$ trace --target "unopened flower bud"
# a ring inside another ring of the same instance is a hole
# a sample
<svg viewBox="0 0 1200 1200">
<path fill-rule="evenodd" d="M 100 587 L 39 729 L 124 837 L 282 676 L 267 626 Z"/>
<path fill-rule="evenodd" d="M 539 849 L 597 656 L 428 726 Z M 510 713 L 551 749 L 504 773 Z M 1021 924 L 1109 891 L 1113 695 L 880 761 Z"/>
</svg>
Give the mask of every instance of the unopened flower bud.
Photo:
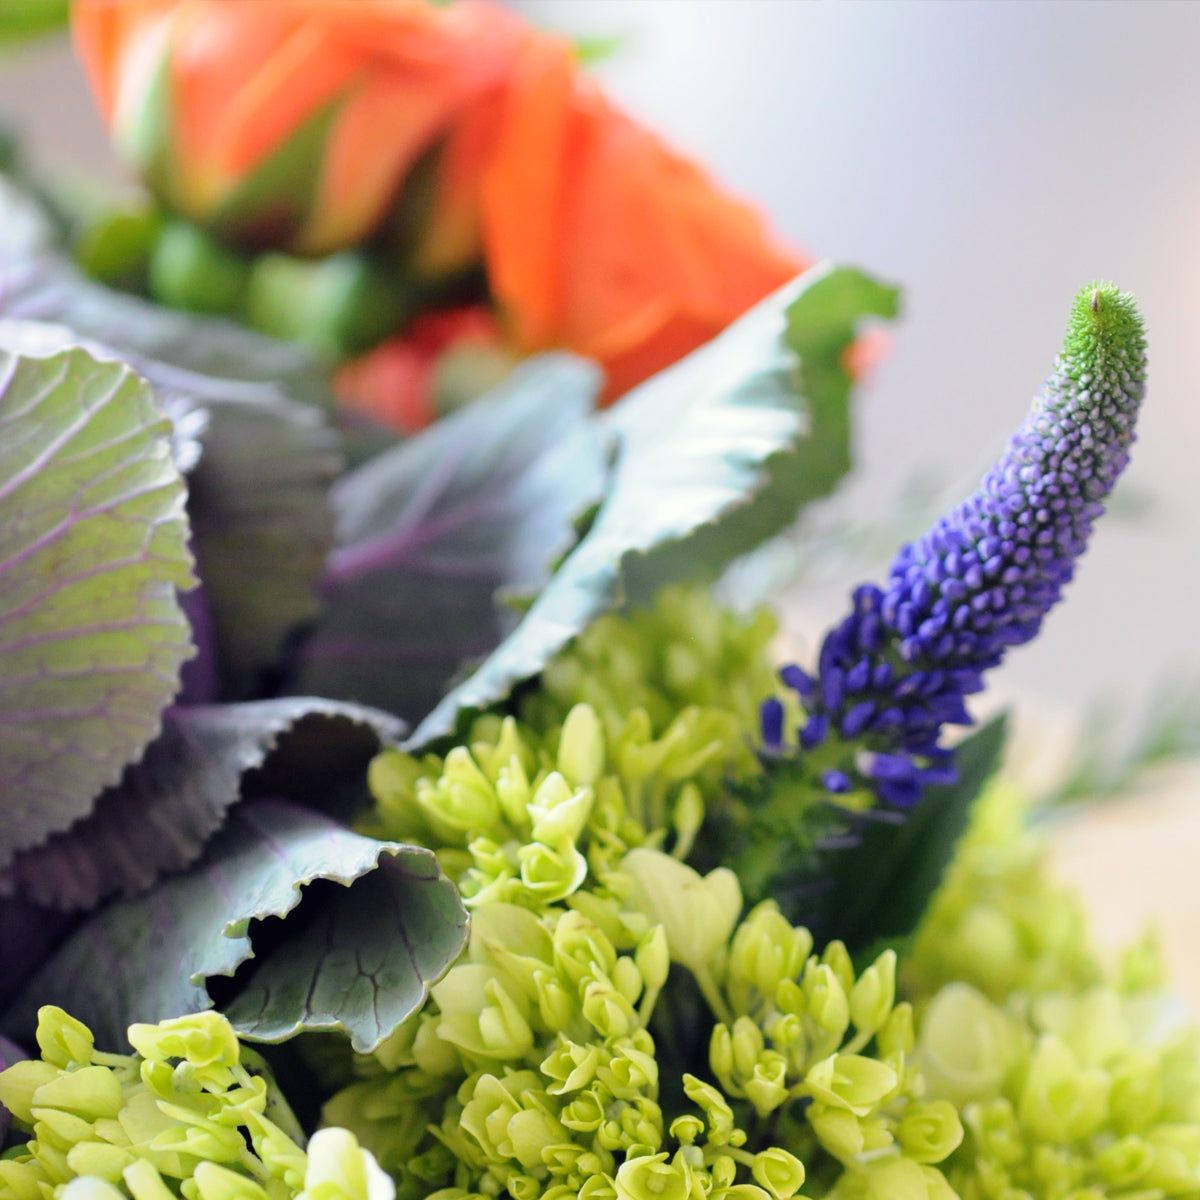
<svg viewBox="0 0 1200 1200">
<path fill-rule="evenodd" d="M 91 1064 L 94 1040 L 90 1030 L 82 1023 L 58 1007 L 46 1005 L 39 1008 L 36 1039 L 44 1061 L 62 1068 Z"/>
<path fill-rule="evenodd" d="M 956 1108 L 946 1100 L 937 1100 L 927 1103 L 912 1102 L 907 1108 L 897 1128 L 896 1135 L 907 1157 L 922 1163 L 937 1163 L 946 1158 L 962 1142 L 963 1130 Z"/>
<path fill-rule="evenodd" d="M 862 1118 L 894 1090 L 899 1081 L 896 1072 L 884 1063 L 860 1055 L 836 1054 L 814 1065 L 805 1076 L 806 1086 L 815 1098 L 833 1106 L 842 1106 Z"/>
<path fill-rule="evenodd" d="M 635 955 L 635 961 L 647 991 L 658 991 L 665 985 L 669 971 L 670 955 L 666 933 L 663 925 L 655 925 L 639 942 Z"/>
<path fill-rule="evenodd" d="M 796 1193 L 805 1181 L 805 1169 L 803 1163 L 788 1151 L 778 1147 L 771 1147 L 755 1155 L 751 1170 L 755 1181 L 768 1191 L 774 1200 L 787 1200 Z"/>
<path fill-rule="evenodd" d="M 895 977 L 896 955 L 894 950 L 888 949 L 858 978 L 851 991 L 849 999 L 850 1018 L 857 1030 L 862 1033 L 872 1033 L 882 1025 L 891 1011 L 895 995 Z"/>
<path fill-rule="evenodd" d="M 594 709 L 588 704 L 577 704 L 568 713 L 563 726 L 557 761 L 558 769 L 575 788 L 593 785 L 603 772 L 606 754 L 605 740 L 603 726 Z"/>
</svg>

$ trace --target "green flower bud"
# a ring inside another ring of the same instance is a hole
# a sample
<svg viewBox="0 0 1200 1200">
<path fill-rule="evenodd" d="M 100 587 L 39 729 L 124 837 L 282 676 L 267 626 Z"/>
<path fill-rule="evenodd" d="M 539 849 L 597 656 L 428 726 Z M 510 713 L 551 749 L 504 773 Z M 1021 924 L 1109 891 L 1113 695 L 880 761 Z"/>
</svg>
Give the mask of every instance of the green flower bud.
<svg viewBox="0 0 1200 1200">
<path fill-rule="evenodd" d="M 868 1200 L 958 1200 L 956 1194 L 937 1169 L 919 1164 L 910 1159 L 901 1157 L 891 1157 L 871 1163 L 867 1166 L 868 1177 L 867 1194 Z"/>
<path fill-rule="evenodd" d="M 808 1015 L 826 1035 L 826 1043 L 835 1046 L 841 1043 L 849 1024 L 850 1015 L 849 1004 L 846 992 L 835 970 L 827 964 L 820 964 L 805 970 L 803 985 L 807 1000 Z"/>
<path fill-rule="evenodd" d="M 662 925 L 656 925 L 640 939 L 635 955 L 635 962 L 648 992 L 657 992 L 665 985 L 669 971 L 670 959 L 669 946 L 665 930 Z"/>
<path fill-rule="evenodd" d="M 591 811 L 594 794 L 590 787 L 572 787 L 560 772 L 550 772 L 538 786 L 529 802 L 528 811 L 533 839 L 551 845 L 578 840 L 585 826 Z"/>
<path fill-rule="evenodd" d="M 49 1108 L 60 1109 L 92 1121 L 98 1118 L 115 1118 L 121 1110 L 123 1101 L 121 1082 L 111 1069 L 101 1066 L 88 1066 L 59 1074 L 39 1086 L 32 1097 L 32 1108 Z M 26 1064 L 18 1063 L 10 1071 Z"/>
<path fill-rule="evenodd" d="M 453 1046 L 438 1035 L 441 1019 L 437 1016 L 424 1012 L 420 1016 L 417 1031 L 412 1044 L 413 1064 L 428 1076 L 450 1076 L 458 1073 L 460 1061 Z"/>
<path fill-rule="evenodd" d="M 821 963 L 829 967 L 834 973 L 842 987 L 843 991 L 848 994 L 852 990 L 855 980 L 855 975 L 852 960 L 844 944 L 840 941 L 834 940 L 827 945 L 821 956 Z"/>
<path fill-rule="evenodd" d="M 689 1113 L 676 1118 L 671 1124 L 668 1133 L 682 1146 L 691 1146 L 703 1135 L 706 1128 L 705 1121 Z"/>
<path fill-rule="evenodd" d="M 646 847 L 639 847 L 627 853 L 620 863 L 619 871 L 631 881 L 630 902 L 654 923 L 664 926 L 672 961 L 681 963 L 694 973 L 702 973 L 717 950 L 726 944 L 736 924 L 742 903 L 741 891 L 736 876 L 726 868 L 718 868 L 703 877 L 689 867 L 668 855 Z"/>
<path fill-rule="evenodd" d="M 547 1090 L 552 1095 L 560 1095 L 586 1087 L 595 1077 L 601 1058 L 601 1048 L 594 1044 L 583 1046 L 570 1041 L 560 1035 L 555 1049 L 540 1065 L 540 1071 L 554 1082 Z"/>
<path fill-rule="evenodd" d="M 693 782 L 689 781 L 682 786 L 676 800 L 672 815 L 672 823 L 675 831 L 676 839 L 672 852 L 673 856 L 682 860 L 686 859 L 703 824 L 705 813 L 705 804 L 699 788 Z"/>
<path fill-rule="evenodd" d="M 85 1176 L 75 1178 L 66 1183 L 58 1194 L 60 1199 L 71 1200 L 126 1200 L 122 1192 L 110 1183 L 98 1178 Z"/>
<path fill-rule="evenodd" d="M 1163 1101 L 1160 1070 L 1157 1062 L 1148 1054 L 1126 1056 L 1113 1071 L 1109 1096 L 1110 1115 L 1115 1127 L 1125 1133 L 1141 1132 L 1155 1123 L 1161 1110 Z"/>
<path fill-rule="evenodd" d="M 725 1145 L 736 1147 L 743 1145 L 747 1137 L 743 1131 L 735 1127 L 732 1109 L 718 1090 L 711 1085 L 689 1074 L 683 1074 L 684 1094 L 705 1113 L 709 1127 L 709 1143 L 714 1146 Z"/>
<path fill-rule="evenodd" d="M 744 1079 L 751 1075 L 764 1049 L 763 1035 L 757 1024 L 749 1017 L 741 1016 L 736 1019 L 732 1031 L 732 1040 L 733 1074 Z"/>
<path fill-rule="evenodd" d="M 618 1170 L 615 1182 L 618 1200 L 687 1200 L 689 1193 L 689 1181 L 687 1175 L 680 1167 L 668 1162 L 666 1154 L 656 1154 L 652 1156 L 629 1159 Z"/>
<path fill-rule="evenodd" d="M 1054 1035 L 1043 1035 L 1035 1047 L 1018 1104 L 1020 1121 L 1038 1137 L 1048 1141 L 1066 1143 L 1088 1136 L 1098 1128 L 1107 1116 L 1109 1079 L 1105 1072 L 1097 1068 L 1081 1068 L 1068 1047 Z"/>
<path fill-rule="evenodd" d="M 451 844 L 462 844 L 471 837 L 485 836 L 500 840 L 504 839 L 503 816 L 495 790 L 466 748 L 458 745 L 446 757 L 441 777 L 435 781 L 422 777 L 416 784 L 417 802 L 432 830 L 440 837 Z"/>
<path fill-rule="evenodd" d="M 788 1100 L 787 1067 L 785 1059 L 777 1051 L 765 1050 L 755 1065 L 751 1076 L 744 1084 L 745 1093 L 760 1117 L 764 1117 Z"/>
<path fill-rule="evenodd" d="M 987 1100 L 997 1096 L 1019 1049 L 1017 1035 L 1007 1018 L 981 994 L 968 984 L 948 984 L 931 1001 L 923 1017 L 916 1053 L 931 1097 L 947 1099 L 959 1109 L 972 1100 Z"/>
<path fill-rule="evenodd" d="M 316 1131 L 308 1143 L 304 1189 L 296 1200 L 392 1200 L 395 1194 L 394 1182 L 379 1166 L 370 1152 L 362 1149 L 353 1134 L 344 1129 L 327 1128 Z"/>
<path fill-rule="evenodd" d="M 722 1200 L 771 1200 L 769 1193 L 763 1189 L 751 1184 L 741 1184 L 728 1187 L 722 1194 Z"/>
<path fill-rule="evenodd" d="M 556 848 L 534 842 L 522 845 L 518 852 L 521 883 L 540 904 L 551 904 L 566 898 L 578 889 L 587 877 L 588 869 L 587 861 L 569 841 Z"/>
<path fill-rule="evenodd" d="M 441 981 L 432 988 L 430 993 L 443 1014 L 437 1029 L 438 1036 L 470 1054 L 506 1060 L 521 1058 L 533 1047 L 533 1034 L 529 1022 L 529 1001 L 523 992 L 511 989 L 511 979 L 494 967 L 471 963 L 454 966 Z"/>
<path fill-rule="evenodd" d="M 586 986 L 583 998 L 582 1011 L 585 1018 L 602 1037 L 625 1037 L 637 1027 L 638 1018 L 630 1002 L 607 980 L 594 980 Z"/>
<path fill-rule="evenodd" d="M 121 1177 L 134 1200 L 174 1200 L 174 1194 L 151 1163 L 145 1159 L 137 1159 L 125 1167 Z"/>
<path fill-rule="evenodd" d="M 128 1040 L 138 1053 L 148 1060 L 184 1059 L 195 1066 L 203 1067 L 215 1065 L 233 1067 L 240 1062 L 240 1050 L 236 1035 L 227 1019 L 220 1013 L 210 1010 L 160 1022 L 156 1025 L 136 1024 L 130 1026 L 127 1033 Z"/>
<path fill-rule="evenodd" d="M 879 1056 L 893 1066 L 903 1063 L 908 1056 L 912 1054 L 915 1042 L 912 1007 L 907 1002 L 895 1006 L 876 1035 L 876 1043 Z"/>
<path fill-rule="evenodd" d="M 895 979 L 896 957 L 894 950 L 888 949 L 856 981 L 850 993 L 849 1002 L 850 1019 L 860 1033 L 872 1033 L 881 1027 L 890 1013 L 895 997 Z"/>
<path fill-rule="evenodd" d="M 557 760 L 558 770 L 576 787 L 591 785 L 598 780 L 604 769 L 606 750 L 603 727 L 594 709 L 588 704 L 577 704 L 569 712 L 563 725 Z"/>
<path fill-rule="evenodd" d="M 711 1069 L 729 1090 L 735 1066 L 732 1037 L 729 1027 L 722 1023 L 717 1023 L 714 1027 L 710 1038 L 709 1059 Z"/>
<path fill-rule="evenodd" d="M 422 761 L 398 750 L 390 749 L 379 752 L 371 761 L 368 767 L 367 780 L 370 791 L 376 802 L 376 808 L 381 824 L 380 833 L 397 840 L 412 839 L 425 840 L 428 836 L 428 824 L 416 801 L 415 785 L 422 776 L 440 774 L 440 760 L 436 759 Z"/>
<path fill-rule="evenodd" d="M 93 1177 L 117 1184 L 121 1182 L 123 1174 L 132 1164 L 146 1160 L 136 1160 L 130 1150 L 101 1141 L 79 1140 L 66 1138 L 63 1146 L 69 1146 L 66 1157 L 67 1164 L 76 1175 Z M 145 1165 L 153 1171 L 152 1167 L 147 1161 Z"/>
<path fill-rule="evenodd" d="M 34 1119 L 32 1114 L 33 1098 L 40 1088 L 58 1078 L 60 1071 L 51 1063 L 39 1060 L 19 1060 L 0 1073 L 0 1102 L 19 1120 L 30 1126 Z"/>
<path fill-rule="evenodd" d="M 927 1103 L 914 1102 L 909 1104 L 897 1128 L 896 1135 L 907 1157 L 922 1163 L 939 1163 L 959 1146 L 963 1138 L 963 1129 L 956 1109 L 948 1101 L 938 1100 Z"/>
<path fill-rule="evenodd" d="M 567 990 L 555 974 L 548 970 L 535 972 L 533 980 L 539 1015 L 544 1026 L 552 1032 L 566 1031 L 576 1017 L 577 1005 L 575 996 Z"/>
<path fill-rule="evenodd" d="M 1096 1166 L 1106 1187 L 1123 1190 L 1133 1187 L 1147 1174 L 1155 1159 L 1155 1152 L 1148 1143 L 1136 1136 L 1127 1136 L 1102 1148 L 1096 1156 Z"/>
<path fill-rule="evenodd" d="M 91 1064 L 94 1045 L 94 1040 L 90 1030 L 82 1023 L 56 1006 L 42 1006 L 38 1011 L 38 1021 L 36 1039 L 44 1061 L 58 1067 L 65 1068 Z"/>
<path fill-rule="evenodd" d="M 618 1099 L 633 1100 L 643 1093 L 656 1094 L 658 1083 L 658 1066 L 652 1050 L 648 1053 L 637 1048 L 631 1041 L 622 1040 L 613 1045 L 613 1052 L 607 1063 L 602 1063 L 598 1070 L 598 1080 Z"/>
<path fill-rule="evenodd" d="M 814 1065 L 805 1076 L 806 1087 L 814 1098 L 832 1106 L 846 1108 L 857 1116 L 866 1116 L 895 1089 L 899 1081 L 896 1072 L 890 1067 L 874 1059 L 852 1054 L 835 1054 Z"/>
<path fill-rule="evenodd" d="M 605 1088 L 593 1087 L 581 1093 L 560 1111 L 560 1119 L 565 1126 L 578 1132 L 593 1133 L 598 1130 L 606 1119 L 607 1097 Z"/>
<path fill-rule="evenodd" d="M 197 1200 L 266 1200 L 267 1194 L 259 1184 L 247 1176 L 208 1161 L 202 1161 L 197 1166 L 192 1176 Z"/>
<path fill-rule="evenodd" d="M 737 929 L 732 940 L 728 970 L 728 986 L 731 1002 L 736 1009 L 746 1010 L 755 1006 L 759 1001 L 772 998 L 782 981 L 798 977 L 812 948 L 812 938 L 806 929 L 793 927 L 782 915 L 773 901 L 765 901 L 753 909 Z"/>
<path fill-rule="evenodd" d="M 800 1160 L 782 1148 L 772 1147 L 755 1155 L 751 1170 L 755 1181 L 768 1191 L 774 1200 L 787 1200 L 797 1192 L 805 1181 L 805 1168 Z"/>
<path fill-rule="evenodd" d="M 817 1101 L 808 1108 L 807 1120 L 822 1146 L 839 1161 L 847 1162 L 866 1149 L 862 1122 L 855 1114 L 844 1108 L 831 1106 Z"/>
</svg>

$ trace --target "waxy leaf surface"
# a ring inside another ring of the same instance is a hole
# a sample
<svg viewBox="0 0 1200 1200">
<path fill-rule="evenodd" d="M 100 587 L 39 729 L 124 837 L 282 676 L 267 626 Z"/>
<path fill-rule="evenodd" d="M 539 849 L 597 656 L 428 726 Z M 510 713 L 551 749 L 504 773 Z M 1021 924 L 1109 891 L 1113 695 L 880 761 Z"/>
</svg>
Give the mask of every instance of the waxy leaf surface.
<svg viewBox="0 0 1200 1200">
<path fill-rule="evenodd" d="M 38 359 L 0 350 L 0 809 L 0 865 L 90 812 L 100 790 L 115 783 L 159 731 L 161 714 L 178 689 L 181 665 L 193 652 L 189 626 L 175 593 L 193 585 L 185 511 L 185 487 L 171 456 L 171 427 L 147 386 L 121 364 L 99 362 L 79 348 Z"/>
<path fill-rule="evenodd" d="M 817 267 L 762 302 L 712 342 L 636 389 L 596 422 L 618 441 L 617 457 L 605 498 L 588 532 L 544 588 L 515 632 L 420 724 L 410 743 L 415 747 L 453 732 L 462 711 L 485 708 L 505 698 L 517 684 L 539 673 L 549 659 L 599 615 L 630 600 L 646 600 L 666 581 L 714 575 L 731 560 L 787 526 L 806 502 L 829 491 L 849 466 L 847 403 L 851 382 L 842 360 L 863 317 L 895 315 L 897 292 L 852 269 Z"/>
<path fill-rule="evenodd" d="M 102 1047 L 119 1048 L 130 1022 L 152 1022 L 213 1006 L 207 983 L 232 994 L 222 1006 L 239 1032 L 250 1039 L 279 1042 L 302 1030 L 343 1030 L 361 1052 L 371 1051 L 423 1002 L 429 987 L 454 960 L 465 942 L 466 917 L 457 893 L 430 851 L 361 837 L 322 814 L 263 799 L 237 806 L 196 867 L 162 882 L 149 895 L 113 903 L 82 924 L 31 979 L 5 1019 L 5 1031 L 21 1036 L 31 1032 L 38 1004 L 57 1003 L 90 1026 Z"/>
</svg>

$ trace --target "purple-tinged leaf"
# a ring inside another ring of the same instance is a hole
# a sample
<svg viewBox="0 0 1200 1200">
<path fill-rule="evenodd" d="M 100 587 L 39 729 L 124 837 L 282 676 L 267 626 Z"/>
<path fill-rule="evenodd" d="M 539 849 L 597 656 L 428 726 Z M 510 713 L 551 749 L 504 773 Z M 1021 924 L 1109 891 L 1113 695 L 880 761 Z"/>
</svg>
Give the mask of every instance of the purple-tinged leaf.
<svg viewBox="0 0 1200 1200">
<path fill-rule="evenodd" d="M 164 881 L 144 896 L 111 904 L 80 926 L 27 985 L 3 1024 L 18 1035 L 33 1028 L 38 1004 L 56 1003 L 89 1025 L 102 1047 L 120 1048 L 130 1022 L 159 1020 L 213 1006 L 209 987 L 234 993 L 223 1007 L 243 1037 L 279 1042 L 302 1030 L 344 1030 L 359 1051 L 370 1052 L 424 1001 L 430 987 L 459 954 L 466 940 L 466 915 L 454 886 L 441 872 L 431 851 L 362 837 L 320 814 L 264 799 L 236 807 L 196 868 Z"/>
<path fill-rule="evenodd" d="M 849 465 L 848 402 L 851 380 L 841 363 L 861 318 L 895 315 L 896 292 L 852 269 L 824 265 L 811 270 L 762 301 L 711 342 L 644 383 L 596 419 L 619 448 L 607 493 L 588 531 L 537 598 L 519 626 L 472 675 L 456 686 L 420 724 L 409 743 L 415 749 L 452 732 L 464 711 L 485 708 L 505 699 L 519 683 L 540 673 L 550 659 L 601 614 L 629 601 L 646 601 L 665 583 L 717 574 L 734 559 L 788 526 L 807 502 L 830 491 Z"/>
<path fill-rule="evenodd" d="M 175 591 L 193 585 L 185 511 L 185 486 L 171 458 L 169 423 L 146 385 L 121 364 L 98 362 L 78 348 L 39 359 L 0 351 L 0 809 L 0 868 L 8 865 L 17 851 L 41 842 L 90 812 L 101 789 L 115 783 L 159 731 L 162 711 L 178 690 L 181 664 L 192 652 L 189 630 Z"/>
<path fill-rule="evenodd" d="M 0 1073 L 16 1062 L 27 1059 L 28 1055 L 12 1041 L 0 1035 Z M 0 1102 L 0 1144 L 2 1144 L 7 1134 L 11 1121 L 11 1112 Z"/>
<path fill-rule="evenodd" d="M 403 725 L 388 714 L 349 704 L 312 698 L 292 698 L 241 704 L 168 709 L 162 732 L 137 763 L 127 767 L 120 783 L 104 792 L 90 815 L 41 845 L 18 854 L 11 867 L 0 873 L 0 895 L 18 895 L 38 905 L 65 910 L 85 910 L 116 894 L 133 895 L 150 887 L 163 873 L 182 870 L 194 863 L 241 795 L 246 774 L 266 767 L 271 794 L 328 808 L 346 806 L 341 797 L 360 799 L 370 758 L 384 746 L 400 740 Z"/>
<path fill-rule="evenodd" d="M 333 514 L 328 502 L 329 487 L 343 468 L 336 435 L 317 409 L 290 401 L 276 385 L 214 378 L 91 340 L 62 325 L 0 317 L 0 346 L 25 355 L 45 356 L 79 345 L 98 360 L 126 362 L 153 386 L 155 397 L 171 419 L 173 453 L 177 468 L 189 477 L 188 513 L 203 591 L 193 593 L 190 604 L 207 623 L 199 640 L 200 660 L 185 676 L 185 686 L 195 686 L 197 673 L 208 672 L 214 690 L 200 699 L 249 699 L 263 693 L 263 681 L 277 668 L 287 636 L 300 624 L 314 617 L 318 607 L 316 584 L 333 541 Z"/>
<path fill-rule="evenodd" d="M 496 646 L 516 619 L 496 598 L 501 590 L 536 590 L 547 582 L 553 561 L 570 547 L 575 536 L 574 521 L 602 496 L 606 469 L 606 438 L 587 418 L 600 384 L 596 368 L 564 354 L 530 360 L 487 396 L 346 476 L 334 490 L 338 539 L 323 580 L 324 606 L 310 637 L 301 645 L 293 690 L 358 700 L 397 712 L 407 720 L 420 718 L 436 703 L 455 673 Z"/>
</svg>

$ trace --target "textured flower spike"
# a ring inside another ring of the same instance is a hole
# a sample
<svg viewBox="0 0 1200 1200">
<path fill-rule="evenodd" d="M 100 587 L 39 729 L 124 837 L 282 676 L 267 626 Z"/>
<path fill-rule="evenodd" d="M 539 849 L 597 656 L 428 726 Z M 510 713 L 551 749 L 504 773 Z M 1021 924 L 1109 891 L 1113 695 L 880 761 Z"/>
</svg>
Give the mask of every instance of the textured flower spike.
<svg viewBox="0 0 1200 1200">
<path fill-rule="evenodd" d="M 925 784 L 953 779 L 949 753 L 937 744 L 942 725 L 971 723 L 963 698 L 982 689 L 982 672 L 999 664 L 1007 647 L 1031 640 L 1072 575 L 1106 497 L 1126 463 L 1144 387 L 1146 360 L 1142 320 L 1132 297 L 1105 283 L 1085 287 L 1075 299 L 1062 355 L 1033 408 L 977 491 L 896 555 L 885 588 L 864 584 L 853 593 L 853 612 L 825 636 L 815 677 L 795 666 L 784 667 L 781 678 L 798 694 L 808 718 L 799 732 L 799 748 L 827 793 L 847 793 L 867 786 L 885 803 L 907 807 L 918 800 Z M 767 700 L 762 711 L 763 746 L 768 753 L 784 754 L 783 709 L 776 700 Z"/>
</svg>

